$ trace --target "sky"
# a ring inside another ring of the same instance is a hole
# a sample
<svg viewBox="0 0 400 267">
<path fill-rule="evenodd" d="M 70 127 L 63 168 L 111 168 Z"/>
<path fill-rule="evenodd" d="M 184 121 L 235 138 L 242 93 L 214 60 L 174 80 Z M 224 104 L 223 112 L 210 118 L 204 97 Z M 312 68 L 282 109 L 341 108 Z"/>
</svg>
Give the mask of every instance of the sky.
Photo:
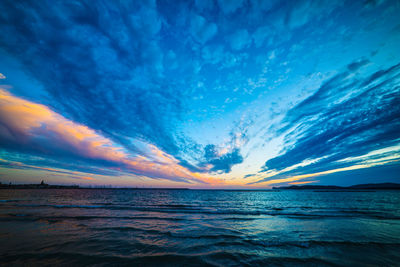
<svg viewBox="0 0 400 267">
<path fill-rule="evenodd" d="M 400 182 L 400 6 L 400 0 L 322 1 L 202 0 L 192 1 L 165 0 L 117 1 L 32 1 L 2 0 L 0 7 L 0 183 L 38 183 L 42 180 L 50 184 L 78 184 L 84 186 L 217 188 L 270 188 L 274 186 L 302 184 L 340 185 L 344 186 L 363 183 Z"/>
</svg>

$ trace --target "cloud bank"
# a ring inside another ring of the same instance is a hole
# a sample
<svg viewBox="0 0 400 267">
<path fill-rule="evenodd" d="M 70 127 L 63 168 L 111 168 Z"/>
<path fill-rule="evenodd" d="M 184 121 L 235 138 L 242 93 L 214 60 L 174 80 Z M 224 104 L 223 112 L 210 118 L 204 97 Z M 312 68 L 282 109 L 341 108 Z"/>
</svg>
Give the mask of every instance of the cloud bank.
<svg viewBox="0 0 400 267">
<path fill-rule="evenodd" d="M 369 172 L 370 176 L 381 167 L 391 174 L 397 163 L 399 138 L 399 101 L 400 25 L 398 19 L 400 6 L 396 0 L 376 1 L 263 1 L 259 0 L 147 1 L 30 1 L 0 0 L 0 83 L 2 102 L 0 118 L 0 154 L 3 166 L 33 171 L 35 167 L 87 173 L 87 177 L 102 175 L 118 180 L 121 175 L 131 175 L 132 181 L 153 180 L 185 183 L 236 186 L 270 186 L 271 182 L 302 183 L 313 175 L 323 184 L 326 180 L 321 177 L 338 177 L 333 183 L 351 183 L 345 172 Z"/>
<path fill-rule="evenodd" d="M 205 183 L 199 174 L 191 172 L 180 165 L 176 159 L 152 145 L 148 145 L 148 157 L 130 154 L 121 147 L 87 127 L 73 122 L 54 112 L 45 106 L 15 97 L 0 89 L 0 143 L 2 147 L 7 149 L 52 157 L 62 160 L 71 159 L 77 161 L 83 161 L 91 164 L 158 179 L 166 179 L 191 183 Z"/>
</svg>

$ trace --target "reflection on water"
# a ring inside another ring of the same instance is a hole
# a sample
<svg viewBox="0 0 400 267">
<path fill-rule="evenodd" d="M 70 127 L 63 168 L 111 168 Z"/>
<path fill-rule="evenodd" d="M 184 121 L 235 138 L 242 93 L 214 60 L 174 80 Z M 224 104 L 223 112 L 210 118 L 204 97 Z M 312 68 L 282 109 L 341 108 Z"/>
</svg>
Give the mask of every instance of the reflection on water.
<svg viewBox="0 0 400 267">
<path fill-rule="evenodd" d="M 0 250 L 2 263 L 14 264 L 39 265 L 45 264 L 82 265 L 94 264 L 179 266 L 196 265 L 296 265 L 303 264 L 326 265 L 366 265 L 395 266 L 400 261 L 400 191 L 359 192 L 268 191 L 146 190 L 127 190 L 73 189 L 67 190 L 0 190 Z"/>
</svg>

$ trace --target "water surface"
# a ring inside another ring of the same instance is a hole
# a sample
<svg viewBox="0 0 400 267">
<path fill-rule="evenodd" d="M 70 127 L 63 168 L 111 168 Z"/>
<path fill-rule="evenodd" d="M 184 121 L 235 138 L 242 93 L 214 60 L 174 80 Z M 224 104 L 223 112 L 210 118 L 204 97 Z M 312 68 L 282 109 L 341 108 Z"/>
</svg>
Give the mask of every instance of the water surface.
<svg viewBox="0 0 400 267">
<path fill-rule="evenodd" d="M 400 266 L 400 191 L 386 191 L 348 192 L 344 191 L 322 192 L 307 190 L 258 191 L 168 190 L 53 189 L 48 190 L 0 190 L 0 255 L 2 264 L 19 265 L 88 265 L 193 266 L 229 266 L 233 265 L 250 266 L 264 265 L 289 266 L 307 265 L 324 266 L 340 265 L 363 266 Z"/>
</svg>

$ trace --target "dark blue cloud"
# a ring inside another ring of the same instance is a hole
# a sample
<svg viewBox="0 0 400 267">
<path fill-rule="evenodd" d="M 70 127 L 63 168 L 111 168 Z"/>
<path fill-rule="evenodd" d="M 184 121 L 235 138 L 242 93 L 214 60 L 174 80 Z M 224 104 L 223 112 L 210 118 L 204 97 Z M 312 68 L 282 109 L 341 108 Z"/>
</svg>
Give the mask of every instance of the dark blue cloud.
<svg viewBox="0 0 400 267">
<path fill-rule="evenodd" d="M 335 173 L 315 178 L 320 181 L 319 184 L 330 185 L 337 185 L 346 186 L 351 185 L 371 183 L 392 182 L 398 183 L 400 181 L 399 177 L 400 169 L 400 164 L 393 163 L 382 166 L 378 166 L 365 169 L 354 170 L 345 172 Z"/>
<path fill-rule="evenodd" d="M 205 152 L 204 157 L 206 161 L 205 163 L 207 164 L 211 164 L 213 166 L 210 170 L 214 172 L 227 173 L 231 171 L 232 166 L 243 162 L 243 158 L 240 153 L 240 150 L 237 148 L 233 149 L 232 152 L 223 154 L 224 155 L 219 155 L 218 148 L 214 145 L 207 145 L 205 148 Z"/>
<path fill-rule="evenodd" d="M 240 50 L 246 47 L 250 44 L 251 40 L 247 30 L 245 29 L 242 29 L 238 30 L 230 36 L 229 41 L 230 45 L 233 50 Z"/>
<path fill-rule="evenodd" d="M 358 69 L 367 64 L 367 60 L 350 63 L 347 70 L 337 75 L 322 85 L 316 93 L 306 99 L 289 111 L 283 121 L 286 126 L 280 129 L 279 134 L 286 134 L 287 141 L 295 139 L 294 145 L 286 149 L 278 156 L 267 161 L 264 167 L 264 171 L 269 170 L 279 171 L 307 160 L 322 158 L 315 163 L 284 173 L 281 177 L 322 171 L 350 166 L 362 162 L 365 158 L 350 162 L 339 161 L 346 158 L 361 156 L 375 150 L 399 144 L 400 120 L 400 64 L 392 66 L 388 69 L 378 71 L 368 76 L 355 75 Z M 390 153 L 383 156 L 391 156 Z M 375 158 L 369 156 L 370 160 Z"/>
<path fill-rule="evenodd" d="M 255 176 L 257 174 L 248 174 L 244 176 L 243 179 Z"/>
<path fill-rule="evenodd" d="M 213 23 L 207 22 L 205 18 L 199 15 L 193 15 L 191 19 L 191 26 L 193 33 L 193 35 L 200 43 L 204 43 L 210 39 L 217 33 L 218 29 L 215 23 Z"/>
<path fill-rule="evenodd" d="M 226 0 L 218 0 L 219 7 L 222 11 L 223 13 L 228 14 L 233 13 L 240 8 L 241 8 L 245 1 L 243 0 L 232 1 Z"/>
</svg>

